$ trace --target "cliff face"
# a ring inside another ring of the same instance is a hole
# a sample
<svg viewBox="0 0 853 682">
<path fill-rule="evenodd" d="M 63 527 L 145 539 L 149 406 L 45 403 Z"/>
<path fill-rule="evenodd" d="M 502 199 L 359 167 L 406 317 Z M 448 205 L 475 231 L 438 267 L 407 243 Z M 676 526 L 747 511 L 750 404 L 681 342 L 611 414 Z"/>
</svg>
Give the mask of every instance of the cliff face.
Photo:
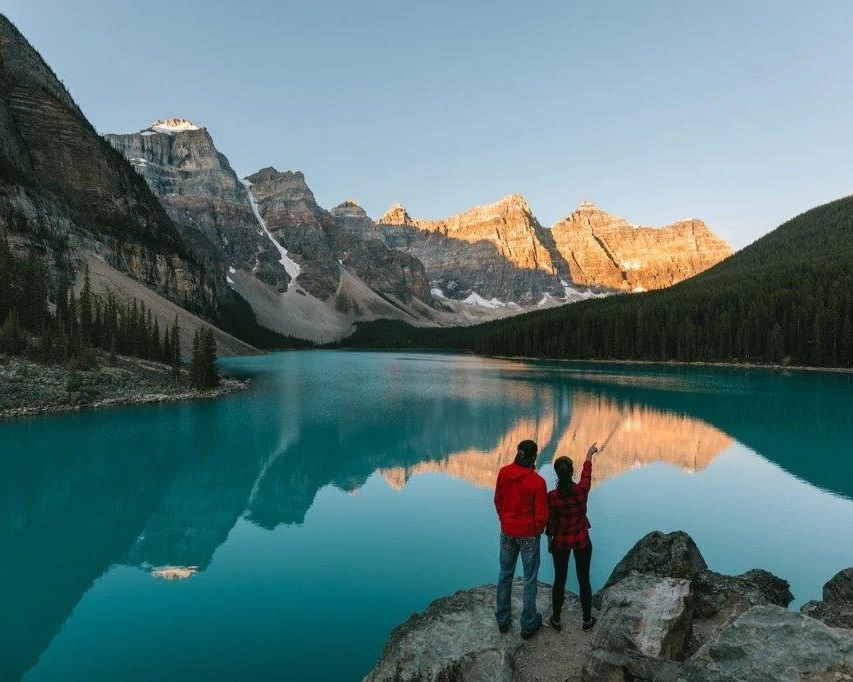
<svg viewBox="0 0 853 682">
<path fill-rule="evenodd" d="M 637 227 L 620 218 L 610 215 L 585 201 L 575 212 L 553 226 L 552 235 L 557 249 L 569 268 L 572 281 L 587 284 L 596 283 L 610 288 L 628 291 L 641 291 L 668 287 L 701 272 L 732 254 L 730 246 L 711 232 L 700 219 L 683 220 L 663 228 Z"/>
<path fill-rule="evenodd" d="M 106 139 L 125 156 L 150 187 L 195 253 L 199 254 L 209 266 L 223 274 L 228 267 L 243 268 L 278 291 L 286 290 L 290 277 L 280 262 L 278 250 L 259 226 L 253 211 L 247 189 L 230 166 L 227 158 L 217 150 L 208 131 L 184 119 L 169 119 L 153 123 L 149 128 L 135 134 L 105 135 Z"/>
<path fill-rule="evenodd" d="M 333 247 L 344 263 L 372 288 L 383 293 L 389 293 L 406 303 L 414 296 L 427 304 L 434 303 L 424 265 L 418 258 L 399 250 L 391 248 L 372 231 L 373 221 L 357 203 L 348 200 L 329 211 L 336 225 L 329 232 Z"/>
<path fill-rule="evenodd" d="M 301 266 L 300 285 L 311 294 L 324 301 L 338 293 L 341 266 L 349 270 L 376 292 L 391 295 L 406 303 L 413 297 L 429 304 L 432 300 L 423 265 L 410 255 L 392 249 L 382 242 L 351 228 L 352 224 L 370 220 L 360 208 L 352 202 L 329 212 L 318 205 L 301 172 L 280 172 L 273 168 L 266 168 L 248 177 L 261 214 L 271 232 Z M 345 308 L 350 304 L 342 299 L 336 303 Z"/>
<path fill-rule="evenodd" d="M 376 228 L 363 228 L 384 239 L 389 245 L 414 255 L 424 263 L 432 285 L 450 299 L 464 299 L 475 293 L 482 298 L 516 302 L 524 307 L 539 302 L 546 296 L 575 300 L 608 291 L 641 291 L 669 286 L 698 273 L 731 254 L 730 246 L 715 236 L 700 220 L 686 220 L 664 228 L 635 227 L 586 203 L 567 218 L 548 229 L 541 226 L 525 200 L 518 195 L 510 195 L 493 204 L 477 207 L 443 220 L 428 221 L 412 218 L 403 206 L 396 204 L 380 219 Z"/>
<path fill-rule="evenodd" d="M 224 278 L 208 277 L 189 252 L 168 216 L 133 169 L 108 143 L 99 136 L 45 62 L 6 18 L 0 15 L 0 221 L 15 243 L 29 244 L 44 254 L 44 260 L 51 268 L 74 271 L 82 261 L 81 251 L 95 252 L 106 262 L 163 294 L 205 314 L 212 314 L 224 289 Z"/>
<path fill-rule="evenodd" d="M 493 204 L 478 207 L 443 220 L 429 221 L 413 219 L 400 204 L 395 205 L 378 222 L 377 235 L 381 235 L 388 245 L 411 254 L 424 263 L 432 285 L 448 298 L 462 300 L 475 295 L 487 300 L 493 299 L 525 305 L 536 304 L 546 294 L 563 297 L 566 293 L 560 282 L 561 275 L 567 272 L 555 251 L 547 247 L 550 241 L 548 232 L 538 223 L 526 201 L 518 195 L 510 195 Z"/>
</svg>

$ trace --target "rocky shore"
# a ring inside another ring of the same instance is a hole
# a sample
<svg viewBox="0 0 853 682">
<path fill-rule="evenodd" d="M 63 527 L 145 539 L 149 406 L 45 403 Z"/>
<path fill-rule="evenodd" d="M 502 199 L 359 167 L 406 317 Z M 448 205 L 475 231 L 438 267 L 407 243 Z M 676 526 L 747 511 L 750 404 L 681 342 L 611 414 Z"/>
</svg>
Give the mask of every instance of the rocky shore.
<svg viewBox="0 0 853 682">
<path fill-rule="evenodd" d="M 44 365 L 22 358 L 0 355 L 0 420 L 113 406 L 213 398 L 248 389 L 248 382 L 231 378 L 223 378 L 220 387 L 208 390 L 189 389 L 185 375 L 176 383 L 169 367 L 160 363 L 120 356 L 110 361 L 106 356 L 99 358 L 96 367 L 85 370 L 74 370 L 64 366 Z"/>
<path fill-rule="evenodd" d="M 853 567 L 840 572 L 825 585 L 822 601 L 808 602 L 799 613 L 787 609 L 793 598 L 787 581 L 758 568 L 734 577 L 710 571 L 694 541 L 683 531 L 666 534 L 656 531 L 642 538 L 617 565 L 594 601 L 598 622 L 591 632 L 582 632 L 579 598 L 567 594 L 560 633 L 546 627 L 528 642 L 520 638 L 517 616 L 509 633 L 501 636 L 494 622 L 494 585 L 481 586 L 439 599 L 394 630 L 376 667 L 365 677 L 366 682 L 587 681 L 659 680 L 663 682 L 786 681 L 853 681 Z M 541 613 L 549 615 L 550 585 L 540 584 L 538 606 Z M 513 614 L 521 612 L 521 582 L 513 585 Z"/>
</svg>

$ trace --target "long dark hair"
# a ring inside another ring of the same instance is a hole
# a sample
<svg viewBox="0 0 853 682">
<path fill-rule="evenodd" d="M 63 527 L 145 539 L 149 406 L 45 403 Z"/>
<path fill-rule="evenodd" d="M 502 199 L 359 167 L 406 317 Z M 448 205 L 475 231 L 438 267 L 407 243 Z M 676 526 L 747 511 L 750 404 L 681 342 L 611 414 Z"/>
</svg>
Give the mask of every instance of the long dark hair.
<svg viewBox="0 0 853 682">
<path fill-rule="evenodd" d="M 554 463 L 554 468 L 557 475 L 557 489 L 561 498 L 566 498 L 571 494 L 574 486 L 573 475 L 573 463 L 571 459 L 565 456 L 560 456 Z"/>
</svg>

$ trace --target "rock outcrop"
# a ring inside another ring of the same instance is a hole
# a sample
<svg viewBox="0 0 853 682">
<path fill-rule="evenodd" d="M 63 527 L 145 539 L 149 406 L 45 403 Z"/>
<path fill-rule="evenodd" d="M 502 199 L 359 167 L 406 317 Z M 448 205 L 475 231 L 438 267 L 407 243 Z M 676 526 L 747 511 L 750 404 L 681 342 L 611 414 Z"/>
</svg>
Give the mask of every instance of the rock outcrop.
<svg viewBox="0 0 853 682">
<path fill-rule="evenodd" d="M 700 219 L 686 219 L 662 228 L 640 227 L 632 225 L 599 209 L 589 202 L 584 202 L 578 209 L 552 227 L 551 232 L 557 250 L 566 263 L 570 273 L 571 281 L 581 284 L 594 284 L 624 291 L 645 291 L 668 287 L 707 269 L 732 254 L 730 246 L 711 232 Z"/>
<path fill-rule="evenodd" d="M 474 296 L 506 304 L 511 302 L 523 306 L 536 305 L 545 295 L 562 298 L 568 294 L 561 282 L 561 273 L 566 271 L 554 261 L 555 253 L 544 245 L 549 242 L 549 234 L 537 221 L 526 201 L 520 195 L 510 195 L 493 204 L 480 206 L 443 220 L 431 221 L 413 219 L 400 204 L 396 205 L 380 218 L 374 233 L 382 236 L 387 244 L 411 254 L 424 263 L 432 286 L 448 299 L 461 300 Z M 583 293 L 571 291 L 577 299 L 583 297 Z"/>
<path fill-rule="evenodd" d="M 568 594 L 561 633 L 547 628 L 531 640 L 522 643 L 516 630 L 500 636 L 494 621 L 494 586 L 482 586 L 434 601 L 422 615 L 415 615 L 393 631 L 380 661 L 365 679 L 370 681 L 509 680 L 620 682 L 627 680 L 656 680 L 668 682 L 717 682 L 741 680 L 821 681 L 853 679 L 853 630 L 832 627 L 784 607 L 792 600 L 786 582 L 760 569 L 735 577 L 710 572 L 697 546 L 687 534 L 654 532 L 641 539 L 619 564 L 599 594 L 601 606 L 598 623 L 590 634 L 565 625 L 580 619 L 577 596 Z M 830 598 L 847 599 L 848 578 L 843 572 L 829 589 Z M 540 584 L 537 607 L 547 615 L 548 588 Z M 515 583 L 513 597 L 514 613 L 520 609 L 520 582 Z M 701 632 L 701 644 L 697 646 L 697 630 Z"/>
<path fill-rule="evenodd" d="M 822 621 L 832 627 L 853 628 L 853 567 L 842 570 L 826 583 L 823 588 L 823 601 L 810 601 L 802 607 L 801 612 L 811 617 Z"/>
<path fill-rule="evenodd" d="M 286 290 L 290 277 L 281 263 L 278 249 L 260 228 L 252 208 L 248 191 L 231 167 L 226 157 L 218 151 L 207 129 L 199 127 L 184 119 L 169 119 L 155 122 L 146 129 L 134 134 L 111 134 L 104 137 L 124 155 L 146 182 L 172 219 L 191 248 L 204 259 L 208 266 L 224 274 L 229 267 L 242 268 L 281 293 Z"/>
<path fill-rule="evenodd" d="M 694 219 L 682 221 L 664 228 L 636 227 L 585 202 L 572 214 L 549 229 L 541 227 L 525 200 L 520 195 L 509 195 L 494 204 L 480 206 L 443 220 L 429 221 L 412 218 L 402 205 L 396 203 L 378 222 L 378 228 L 369 228 L 373 234 L 381 234 L 387 243 L 418 257 L 425 265 L 433 287 L 451 299 L 462 299 L 475 293 L 482 297 L 528 305 L 542 300 L 543 296 L 566 298 L 571 301 L 613 291 L 643 291 L 667 287 L 702 271 L 731 254 L 730 247 L 708 230 L 702 221 Z"/>
</svg>

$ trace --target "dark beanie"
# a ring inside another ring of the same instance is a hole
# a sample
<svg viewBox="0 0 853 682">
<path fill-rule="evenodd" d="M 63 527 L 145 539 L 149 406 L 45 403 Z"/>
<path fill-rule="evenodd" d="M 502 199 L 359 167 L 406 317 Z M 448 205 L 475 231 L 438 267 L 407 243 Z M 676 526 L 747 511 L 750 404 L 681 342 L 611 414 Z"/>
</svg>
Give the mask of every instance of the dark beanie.
<svg viewBox="0 0 853 682">
<path fill-rule="evenodd" d="M 524 440 L 519 443 L 517 447 L 519 455 L 523 455 L 523 459 L 530 465 L 534 465 L 538 451 L 538 447 L 535 441 L 531 440 Z"/>
</svg>

